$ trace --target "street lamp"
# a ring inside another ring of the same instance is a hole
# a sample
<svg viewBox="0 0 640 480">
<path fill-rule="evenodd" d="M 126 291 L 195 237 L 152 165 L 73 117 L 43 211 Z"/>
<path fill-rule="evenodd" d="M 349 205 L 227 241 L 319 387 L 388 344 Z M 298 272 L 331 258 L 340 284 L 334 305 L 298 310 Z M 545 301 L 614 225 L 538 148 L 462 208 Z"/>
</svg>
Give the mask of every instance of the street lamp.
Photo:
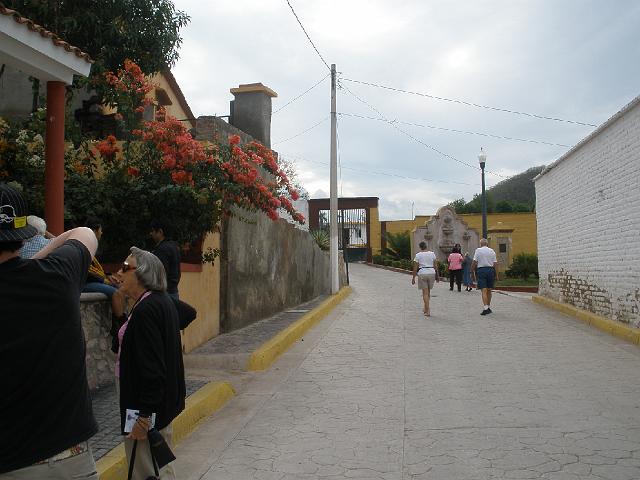
<svg viewBox="0 0 640 480">
<path fill-rule="evenodd" d="M 487 208 L 486 203 L 485 180 L 485 173 L 486 155 L 481 147 L 480 155 L 479 153 L 478 158 L 482 174 L 482 237 L 486 239 L 487 237 Z"/>
</svg>

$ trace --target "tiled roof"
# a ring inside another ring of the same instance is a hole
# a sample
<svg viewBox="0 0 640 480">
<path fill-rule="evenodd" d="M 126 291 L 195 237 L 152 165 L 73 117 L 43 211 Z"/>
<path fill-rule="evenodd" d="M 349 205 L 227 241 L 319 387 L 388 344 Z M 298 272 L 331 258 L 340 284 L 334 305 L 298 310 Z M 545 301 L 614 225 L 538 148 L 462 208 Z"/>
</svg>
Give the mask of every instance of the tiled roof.
<svg viewBox="0 0 640 480">
<path fill-rule="evenodd" d="M 54 33 L 35 23 L 31 20 L 20 15 L 17 11 L 9 9 L 1 5 L 0 6 L 0 15 L 11 16 L 19 24 L 23 25 L 30 30 L 41 35 L 42 37 L 51 39 L 52 42 L 55 46 L 63 48 L 68 52 L 73 53 L 78 57 L 83 59 L 89 63 L 94 63 L 89 54 L 84 52 L 77 47 L 71 45 L 63 40 Z"/>
</svg>

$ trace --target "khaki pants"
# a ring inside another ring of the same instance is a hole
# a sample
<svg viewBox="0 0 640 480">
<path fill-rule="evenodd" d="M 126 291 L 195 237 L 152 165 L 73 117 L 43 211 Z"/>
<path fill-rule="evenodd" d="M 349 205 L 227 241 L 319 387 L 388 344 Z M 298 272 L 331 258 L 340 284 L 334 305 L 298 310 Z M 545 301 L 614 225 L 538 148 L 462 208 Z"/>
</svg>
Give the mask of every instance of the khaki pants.
<svg viewBox="0 0 640 480">
<path fill-rule="evenodd" d="M 132 476 L 132 480 L 145 480 L 150 476 L 154 475 L 154 470 L 148 440 L 139 440 L 136 449 L 136 454 L 134 462 L 134 468 Z M 172 462 L 159 471 L 161 480 L 175 480 L 176 478 Z M 169 446 L 173 448 L 172 441 L 172 424 L 170 424 L 160 431 Z M 130 462 L 134 440 L 125 438 L 125 449 L 128 463 Z"/>
<path fill-rule="evenodd" d="M 70 480 L 74 479 L 91 480 L 99 480 L 95 463 L 90 449 L 79 455 L 62 460 L 56 461 L 51 460 L 47 463 L 43 464 L 34 465 L 10 472 L 0 474 L 0 480 Z"/>
</svg>

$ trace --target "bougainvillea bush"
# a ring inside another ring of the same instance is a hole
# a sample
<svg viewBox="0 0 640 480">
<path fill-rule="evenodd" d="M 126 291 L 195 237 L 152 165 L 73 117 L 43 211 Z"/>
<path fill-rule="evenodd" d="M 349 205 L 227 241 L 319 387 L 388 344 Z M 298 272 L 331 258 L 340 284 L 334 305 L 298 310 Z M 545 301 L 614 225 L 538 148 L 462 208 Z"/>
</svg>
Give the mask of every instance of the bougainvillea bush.
<svg viewBox="0 0 640 480">
<path fill-rule="evenodd" d="M 103 246 L 103 261 L 119 261 L 132 245 L 145 245 L 151 219 L 163 219 L 170 227 L 172 237 L 182 244 L 197 242 L 208 232 L 215 230 L 223 216 L 232 214 L 232 207 L 264 212 L 272 220 L 278 220 L 280 208 L 286 210 L 296 222 L 304 223 L 305 219 L 291 204 L 299 195 L 269 149 L 256 142 L 241 145 L 239 136 L 231 136 L 223 143 L 207 143 L 194 140 L 182 123 L 161 111 L 155 121 L 141 121 L 140 113 L 148 101 L 146 95 L 150 90 L 147 80 L 131 61 L 121 71 L 106 73 L 104 80 L 111 93 L 107 98 L 110 105 L 118 110 L 117 121 L 121 123 L 119 131 L 128 132 L 123 142 L 111 136 L 99 141 L 82 141 L 78 147 L 67 146 L 65 161 L 65 220 L 68 226 L 82 225 L 89 216 L 101 219 L 104 227 Z M 42 197 L 43 161 L 28 158 L 29 148 L 38 149 L 42 131 L 25 133 L 7 126 L 0 128 L 0 173 L 5 181 L 15 180 L 27 191 L 36 191 Z M 32 165 L 33 170 L 27 176 L 17 173 L 25 164 Z M 36 198 L 32 202 L 38 210 L 43 203 Z M 24 137 L 23 146 L 17 144 L 18 135 Z"/>
</svg>

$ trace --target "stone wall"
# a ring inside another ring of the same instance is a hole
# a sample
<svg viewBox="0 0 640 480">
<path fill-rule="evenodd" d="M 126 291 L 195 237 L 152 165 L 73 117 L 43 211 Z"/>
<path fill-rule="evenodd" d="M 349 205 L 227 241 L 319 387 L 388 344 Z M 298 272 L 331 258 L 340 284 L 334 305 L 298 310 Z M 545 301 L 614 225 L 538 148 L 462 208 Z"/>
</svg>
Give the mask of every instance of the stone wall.
<svg viewBox="0 0 640 480">
<path fill-rule="evenodd" d="M 226 256 L 222 261 L 221 284 L 221 328 L 223 332 L 238 329 L 283 310 L 330 292 L 329 256 L 321 251 L 308 232 L 298 229 L 283 220 L 273 222 L 263 214 L 243 212 L 225 222 L 223 230 L 223 250 Z"/>
<path fill-rule="evenodd" d="M 83 293 L 81 297 L 80 306 L 81 320 L 86 342 L 86 350 L 87 376 L 90 389 L 94 389 L 114 383 L 114 373 L 115 355 L 110 351 L 111 341 L 109 334 L 111 323 L 111 311 L 110 304 L 105 295 L 97 293 Z"/>
<path fill-rule="evenodd" d="M 640 96 L 543 172 L 536 180 L 540 293 L 545 296 L 615 320 L 640 327 Z"/>
</svg>

